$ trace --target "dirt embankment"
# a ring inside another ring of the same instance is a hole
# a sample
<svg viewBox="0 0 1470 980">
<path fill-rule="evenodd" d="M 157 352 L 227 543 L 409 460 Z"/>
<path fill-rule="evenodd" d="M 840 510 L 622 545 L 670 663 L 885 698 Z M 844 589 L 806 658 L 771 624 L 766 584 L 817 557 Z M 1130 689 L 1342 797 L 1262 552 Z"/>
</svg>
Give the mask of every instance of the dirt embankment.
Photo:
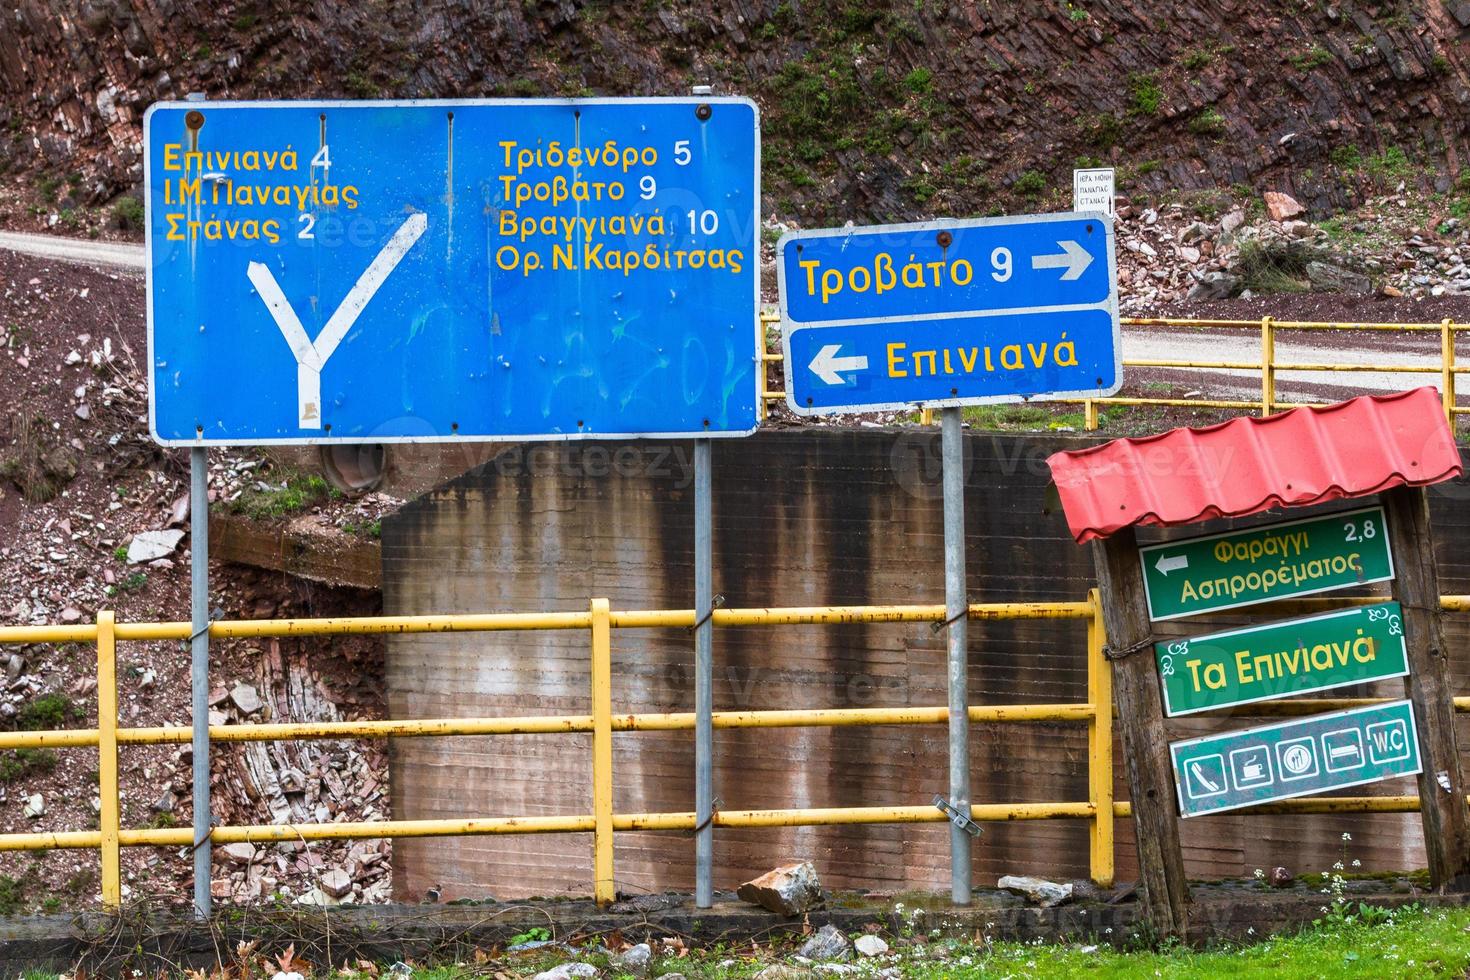
<svg viewBox="0 0 1470 980">
<path fill-rule="evenodd" d="M 44 0 L 18 5 L 0 33 L 0 166 L 26 172 L 42 217 L 72 222 L 79 206 L 103 202 L 140 181 L 141 121 L 148 104 L 200 91 L 213 98 L 434 98 L 683 94 L 698 82 L 753 96 L 763 108 L 764 184 L 771 213 L 806 223 L 894 220 L 916 214 L 1038 210 L 1035 204 L 1069 196 L 1073 164 L 1118 164 L 1125 192 L 1155 195 L 1243 184 L 1288 191 L 1320 213 L 1357 202 L 1380 176 L 1441 193 L 1470 158 L 1464 120 L 1470 89 L 1470 2 L 1295 4 L 1232 0 L 1211 4 L 1101 1 L 1049 4 L 914 3 L 909 0 L 736 0 L 726 4 L 558 2 L 292 5 L 270 0 L 220 5 L 199 2 Z"/>
<path fill-rule="evenodd" d="M 148 440 L 141 363 L 145 350 L 142 278 L 0 253 L 0 616 L 1 624 L 88 623 L 100 609 L 113 609 L 120 621 L 186 621 L 189 608 L 186 463 Z M 212 722 L 358 719 L 382 717 L 381 644 L 369 637 L 342 640 L 222 641 L 211 648 Z M 374 819 L 390 815 L 383 747 L 358 741 L 222 745 L 212 756 L 217 816 L 229 824 Z M 219 896 L 245 901 L 280 894 L 319 901 L 382 899 L 388 894 L 386 841 L 218 850 L 213 886 Z M 0 728 L 88 727 L 96 724 L 96 649 L 84 644 L 39 644 L 0 649 Z M 96 755 L 84 749 L 0 751 L 0 833 L 83 830 L 97 827 Z M 371 614 L 381 610 L 378 593 L 308 583 L 288 576 L 216 563 L 212 568 L 212 602 L 226 619 Z M 210 491 L 220 508 L 239 506 L 267 519 L 285 512 L 335 528 L 366 504 L 334 499 L 323 483 L 284 477 L 259 458 L 216 453 Z M 175 642 L 127 642 L 118 651 L 120 719 L 124 726 L 189 725 L 189 651 Z M 192 821 L 188 746 L 124 746 L 120 757 L 123 826 L 186 826 Z M 86 851 L 0 854 L 0 913 L 96 900 L 97 856 Z M 126 892 L 187 901 L 190 862 L 178 853 L 126 848 L 123 861 Z M 313 891 L 332 872 L 331 882 L 333 895 Z M 146 554 L 140 542 L 164 542 Z"/>
</svg>

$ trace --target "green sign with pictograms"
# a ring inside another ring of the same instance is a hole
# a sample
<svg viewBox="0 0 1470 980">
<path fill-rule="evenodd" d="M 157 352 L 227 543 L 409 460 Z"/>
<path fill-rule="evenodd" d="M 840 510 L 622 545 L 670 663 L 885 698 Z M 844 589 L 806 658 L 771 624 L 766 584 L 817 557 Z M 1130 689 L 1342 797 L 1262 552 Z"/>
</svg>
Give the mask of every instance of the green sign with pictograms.
<svg viewBox="0 0 1470 980">
<path fill-rule="evenodd" d="M 1140 549 L 1148 607 L 1152 620 L 1166 620 L 1393 579 L 1394 572 L 1383 508 L 1373 507 L 1149 546 Z"/>
<path fill-rule="evenodd" d="M 1197 816 L 1417 774 L 1423 769 L 1411 701 L 1403 700 L 1171 743 L 1170 748 L 1182 816 Z"/>
<path fill-rule="evenodd" d="M 1264 624 L 1202 636 L 1156 643 L 1155 648 L 1166 715 L 1177 716 L 1407 675 L 1408 667 L 1401 609 L 1397 602 L 1385 602 L 1280 622 Z"/>
</svg>

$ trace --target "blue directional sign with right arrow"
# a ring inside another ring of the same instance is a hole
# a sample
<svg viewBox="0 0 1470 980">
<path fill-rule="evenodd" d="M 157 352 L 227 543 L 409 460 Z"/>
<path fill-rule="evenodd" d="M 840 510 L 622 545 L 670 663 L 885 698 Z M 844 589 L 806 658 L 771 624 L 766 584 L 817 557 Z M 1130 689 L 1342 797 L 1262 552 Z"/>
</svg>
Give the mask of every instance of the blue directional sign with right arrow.
<svg viewBox="0 0 1470 980">
<path fill-rule="evenodd" d="M 796 232 L 785 235 L 778 245 L 778 273 L 790 408 L 799 414 L 964 405 L 1042 397 L 1106 396 L 1121 387 L 1121 368 L 1112 219 L 1102 213 L 1068 213 Z"/>
</svg>

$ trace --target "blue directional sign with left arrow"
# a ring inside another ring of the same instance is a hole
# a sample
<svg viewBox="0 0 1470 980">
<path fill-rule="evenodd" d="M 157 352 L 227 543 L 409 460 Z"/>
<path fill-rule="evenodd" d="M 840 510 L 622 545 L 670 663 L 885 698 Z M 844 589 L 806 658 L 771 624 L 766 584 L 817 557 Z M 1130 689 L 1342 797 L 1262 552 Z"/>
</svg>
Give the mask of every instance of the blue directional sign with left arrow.
<svg viewBox="0 0 1470 980">
<path fill-rule="evenodd" d="M 1032 398 L 1112 395 L 1122 384 L 1112 219 L 1102 213 L 1068 213 L 796 232 L 784 236 L 778 246 L 778 275 L 788 378 L 788 405 L 798 414 L 965 405 Z"/>
</svg>

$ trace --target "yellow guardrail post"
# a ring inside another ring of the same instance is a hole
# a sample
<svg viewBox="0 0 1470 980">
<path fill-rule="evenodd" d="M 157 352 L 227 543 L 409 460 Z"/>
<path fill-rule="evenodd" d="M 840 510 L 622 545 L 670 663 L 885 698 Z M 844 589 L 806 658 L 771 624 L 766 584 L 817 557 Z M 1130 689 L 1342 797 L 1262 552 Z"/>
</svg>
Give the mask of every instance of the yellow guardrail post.
<svg viewBox="0 0 1470 980">
<path fill-rule="evenodd" d="M 613 821 L 612 726 L 610 644 L 610 603 L 606 598 L 591 600 L 591 691 L 593 726 L 592 746 L 594 833 L 594 900 L 601 906 L 615 901 Z"/>
<path fill-rule="evenodd" d="M 99 785 L 100 810 L 99 817 L 102 904 L 107 908 L 116 909 L 121 905 L 119 822 L 120 805 L 118 779 L 117 737 L 118 705 L 116 681 L 116 656 L 115 613 L 109 610 L 100 610 L 97 616 L 97 662 Z"/>
<path fill-rule="evenodd" d="M 1112 719 L 1113 705 L 1111 666 L 1104 653 L 1105 636 L 1098 590 L 1094 589 L 1088 593 L 1093 612 L 1087 623 L 1088 694 L 1092 715 L 1088 724 L 1089 802 L 1095 809 L 1090 826 L 1090 866 L 1092 879 L 1099 887 L 1112 887 L 1115 875 L 1114 852 L 1114 788 Z"/>
<path fill-rule="evenodd" d="M 1263 317 L 1261 321 L 1262 371 L 1262 390 L 1261 413 L 1263 417 L 1271 415 L 1275 404 L 1274 326 L 1273 319 L 1270 315 Z"/>
<path fill-rule="evenodd" d="M 932 409 L 924 408 L 920 412 L 920 425 L 925 426 L 930 426 L 934 424 L 934 413 Z"/>
<path fill-rule="evenodd" d="M 1088 431 L 1096 431 L 1099 427 L 1099 419 L 1097 401 L 1090 399 L 1084 399 L 1084 406 L 1085 428 Z"/>
<path fill-rule="evenodd" d="M 1455 424 L 1454 411 L 1456 401 L 1455 384 L 1455 347 L 1454 324 L 1452 318 L 1445 318 L 1441 323 L 1442 355 L 1442 371 L 1441 394 L 1445 413 L 1452 432 Z"/>
<path fill-rule="evenodd" d="M 763 424 L 767 417 L 766 397 L 767 393 L 767 361 L 768 347 L 766 339 L 766 328 L 763 316 L 758 314 L 755 321 L 756 339 L 756 383 L 755 390 L 757 424 Z"/>
</svg>

